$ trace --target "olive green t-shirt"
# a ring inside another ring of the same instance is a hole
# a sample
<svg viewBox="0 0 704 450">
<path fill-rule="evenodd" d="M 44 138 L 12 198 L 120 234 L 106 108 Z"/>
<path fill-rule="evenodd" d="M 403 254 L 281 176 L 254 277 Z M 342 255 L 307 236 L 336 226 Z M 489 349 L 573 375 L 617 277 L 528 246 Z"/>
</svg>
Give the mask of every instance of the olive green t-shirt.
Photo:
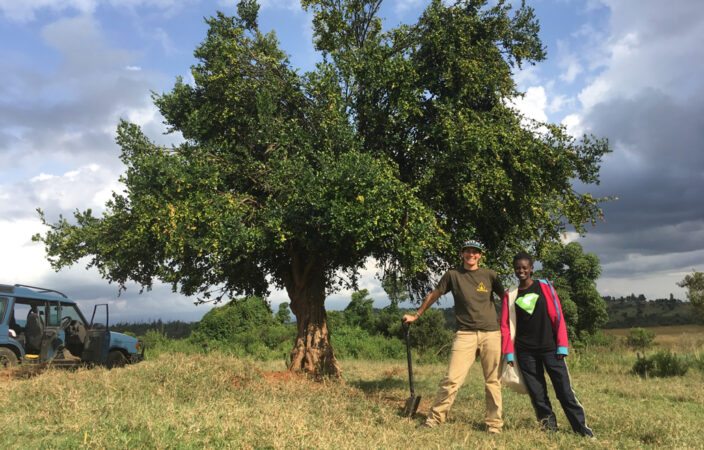
<svg viewBox="0 0 704 450">
<path fill-rule="evenodd" d="M 452 269 L 445 273 L 436 287 L 443 294 L 452 291 L 458 331 L 494 331 L 499 330 L 499 323 L 498 318 L 492 297 L 492 292 L 503 298 L 504 290 L 495 271 L 481 267 L 471 272 L 462 267 L 456 269 Z"/>
</svg>

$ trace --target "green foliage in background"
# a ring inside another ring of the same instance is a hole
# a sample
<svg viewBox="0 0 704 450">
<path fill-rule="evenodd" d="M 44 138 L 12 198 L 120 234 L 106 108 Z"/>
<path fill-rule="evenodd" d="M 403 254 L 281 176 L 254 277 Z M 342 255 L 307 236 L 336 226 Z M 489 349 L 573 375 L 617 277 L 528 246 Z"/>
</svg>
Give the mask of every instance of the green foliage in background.
<svg viewBox="0 0 704 450">
<path fill-rule="evenodd" d="M 677 284 L 679 286 L 687 289 L 687 297 L 689 301 L 694 307 L 698 317 L 701 322 L 704 322 L 704 273 L 695 271 L 692 272 L 694 273 L 686 275 L 684 279 Z"/>
<path fill-rule="evenodd" d="M 535 272 L 535 278 L 546 278 L 550 280 L 555 288 L 560 299 L 569 334 L 572 339 L 583 338 L 587 335 L 596 333 L 608 320 L 605 302 L 596 289 L 596 281 L 601 273 L 601 269 L 598 257 L 591 253 L 584 253 L 581 245 L 575 241 L 565 245 L 556 242 L 546 247 L 539 259 L 542 264 L 542 269 Z"/>
<path fill-rule="evenodd" d="M 277 320 L 281 323 L 289 323 L 291 320 L 291 313 L 289 307 L 289 302 L 283 302 L 279 304 L 279 308 L 275 316 Z"/>
<path fill-rule="evenodd" d="M 373 299 L 368 297 L 369 293 L 365 288 L 363 290 L 352 293 L 350 302 L 344 311 L 345 319 L 347 324 L 352 327 L 358 327 L 369 332 L 375 331 L 375 319 L 373 307 Z"/>
<path fill-rule="evenodd" d="M 667 377 L 682 376 L 686 374 L 691 364 L 686 357 L 678 355 L 668 350 L 662 350 L 649 357 L 639 358 L 633 367 L 632 371 L 636 374 L 646 377 Z"/>
<path fill-rule="evenodd" d="M 652 331 L 641 328 L 631 328 L 626 338 L 626 345 L 636 351 L 644 351 L 652 347 L 656 334 Z"/>
<path fill-rule="evenodd" d="M 264 359 L 272 357 L 279 357 L 288 350 L 296 333 L 295 326 L 282 323 L 273 316 L 267 301 L 260 297 L 253 296 L 247 298 L 235 299 L 220 307 L 215 307 L 205 314 L 192 333 L 189 340 L 194 343 L 209 347 L 224 348 L 237 355 L 249 355 Z"/>
</svg>

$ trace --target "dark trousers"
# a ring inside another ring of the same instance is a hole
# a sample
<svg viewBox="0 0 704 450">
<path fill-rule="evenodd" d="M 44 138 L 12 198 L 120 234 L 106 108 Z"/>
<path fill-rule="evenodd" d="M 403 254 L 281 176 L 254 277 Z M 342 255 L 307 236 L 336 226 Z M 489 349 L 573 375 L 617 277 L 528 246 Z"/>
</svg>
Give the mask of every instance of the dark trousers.
<svg viewBox="0 0 704 450">
<path fill-rule="evenodd" d="M 584 410 L 575 397 L 571 387 L 568 371 L 564 359 L 558 359 L 555 351 L 543 352 L 518 351 L 516 355 L 518 364 L 526 384 L 529 395 L 538 420 L 546 429 L 557 430 L 556 418 L 547 394 L 547 388 L 544 374 L 546 370 L 552 382 L 557 397 L 574 432 L 586 436 L 593 436 L 592 432 L 586 425 L 586 420 Z"/>
</svg>

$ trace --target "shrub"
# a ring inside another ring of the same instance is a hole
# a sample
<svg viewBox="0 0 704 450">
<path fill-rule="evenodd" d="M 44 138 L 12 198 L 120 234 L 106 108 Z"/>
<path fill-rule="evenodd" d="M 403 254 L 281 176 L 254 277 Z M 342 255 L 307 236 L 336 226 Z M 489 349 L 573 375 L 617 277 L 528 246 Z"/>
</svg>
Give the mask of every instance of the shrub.
<svg viewBox="0 0 704 450">
<path fill-rule="evenodd" d="M 657 353 L 650 357 L 644 357 L 639 359 L 633 366 L 633 372 L 642 376 L 668 377 L 677 376 L 683 376 L 688 370 L 691 364 L 688 359 L 666 350 Z"/>
<path fill-rule="evenodd" d="M 452 332 L 445 327 L 445 320 L 442 311 L 436 308 L 432 308 L 425 311 L 421 317 L 412 324 L 412 328 L 410 334 L 410 341 L 412 346 L 419 349 L 420 354 L 430 350 L 436 352 L 442 348 L 446 348 L 448 352 L 452 339 Z"/>
<path fill-rule="evenodd" d="M 626 345 L 630 347 L 636 351 L 640 350 L 643 351 L 651 347 L 652 347 L 655 336 L 656 336 L 654 332 L 640 328 L 631 328 L 626 339 Z"/>
<path fill-rule="evenodd" d="M 405 358 L 405 346 L 403 342 L 394 338 L 388 338 L 381 336 L 372 336 L 365 330 L 358 327 L 342 326 L 331 331 L 331 342 L 337 357 L 344 358 L 360 358 L 373 360 L 396 359 L 400 359 Z"/>
<path fill-rule="evenodd" d="M 376 333 L 388 337 L 395 337 L 400 339 L 404 339 L 404 333 L 401 320 L 403 314 L 395 303 L 392 303 L 381 310 L 376 320 Z"/>
<path fill-rule="evenodd" d="M 282 302 L 279 306 L 279 308 L 276 314 L 276 319 L 281 323 L 289 323 L 291 320 L 291 313 L 288 302 Z"/>
<path fill-rule="evenodd" d="M 145 335 L 143 337 L 144 344 L 147 349 L 153 349 L 158 347 L 162 347 L 168 344 L 169 339 L 164 332 L 157 330 L 151 329 L 146 331 Z"/>
<path fill-rule="evenodd" d="M 266 300 L 259 297 L 250 297 L 232 301 L 221 307 L 214 308 L 204 315 L 202 319 L 196 326 L 190 338 L 191 342 L 200 345 L 209 350 L 216 349 L 239 356 L 252 356 L 258 359 L 267 359 L 278 358 L 292 348 L 296 332 L 296 324 L 283 324 L 273 316 Z"/>
<path fill-rule="evenodd" d="M 581 340 L 586 347 L 611 347 L 614 343 L 615 337 L 603 333 L 600 329 L 594 333 L 583 333 Z"/>
<path fill-rule="evenodd" d="M 267 302 L 260 297 L 249 297 L 242 299 L 234 299 L 223 306 L 214 308 L 207 312 L 196 326 L 192 334 L 193 340 L 204 340 L 227 341 L 236 340 L 238 336 L 249 331 L 273 325 L 276 323 Z"/>
<path fill-rule="evenodd" d="M 371 332 L 373 332 L 375 328 L 375 321 L 373 309 L 373 299 L 368 298 L 369 293 L 367 289 L 363 289 L 353 293 L 350 302 L 344 311 L 344 316 L 348 325 L 353 326 L 351 327 L 357 326 Z"/>
</svg>

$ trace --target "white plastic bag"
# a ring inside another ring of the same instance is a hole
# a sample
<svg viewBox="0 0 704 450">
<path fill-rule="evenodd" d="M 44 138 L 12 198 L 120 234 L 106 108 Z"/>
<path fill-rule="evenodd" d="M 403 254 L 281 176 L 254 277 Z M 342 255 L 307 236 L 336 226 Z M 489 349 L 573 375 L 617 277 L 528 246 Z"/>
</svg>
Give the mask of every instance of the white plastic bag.
<svg viewBox="0 0 704 450">
<path fill-rule="evenodd" d="M 527 389 L 524 381 L 518 366 L 514 361 L 514 365 L 512 366 L 505 362 L 502 372 L 501 377 L 501 381 L 503 385 L 508 387 L 514 391 L 520 394 L 527 394 Z"/>
</svg>

